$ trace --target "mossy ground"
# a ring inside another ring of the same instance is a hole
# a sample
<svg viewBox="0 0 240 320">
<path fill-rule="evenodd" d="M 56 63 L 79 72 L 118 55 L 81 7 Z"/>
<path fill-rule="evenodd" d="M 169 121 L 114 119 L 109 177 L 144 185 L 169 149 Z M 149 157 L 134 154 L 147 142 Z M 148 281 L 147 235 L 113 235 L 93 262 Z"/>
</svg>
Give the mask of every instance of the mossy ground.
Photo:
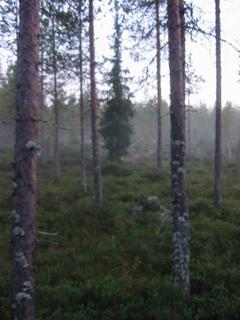
<svg viewBox="0 0 240 320">
<path fill-rule="evenodd" d="M 191 281 L 192 299 L 190 307 L 185 306 L 178 291 L 171 283 L 171 256 L 172 248 L 170 221 L 162 221 L 161 211 L 133 213 L 131 209 L 142 204 L 148 196 L 159 196 L 165 209 L 170 209 L 170 179 L 169 168 L 165 167 L 160 175 L 152 164 L 130 163 L 120 165 L 104 164 L 103 169 L 105 201 L 99 208 L 93 202 L 91 180 L 88 194 L 82 194 L 79 178 L 80 174 L 77 161 L 63 161 L 62 176 L 59 182 L 54 180 L 51 165 L 39 167 L 38 204 L 38 230 L 53 233 L 57 232 L 57 236 L 38 234 L 38 247 L 36 257 L 37 299 L 37 320 L 118 320 L 219 319 L 240 319 L 240 175 L 234 166 L 225 167 L 223 173 L 223 197 L 222 212 L 218 214 L 213 204 L 213 190 L 212 167 L 206 164 L 192 163 L 189 167 L 188 189 L 191 226 Z M 2 311 L 1 319 L 5 320 L 10 319 L 9 312 L 10 259 L 9 252 L 10 225 L 9 214 L 11 207 L 11 167 L 1 165 L 0 170 L 0 202 L 1 206 L 0 219 L 1 226 L 0 237 L 0 287 Z"/>
</svg>

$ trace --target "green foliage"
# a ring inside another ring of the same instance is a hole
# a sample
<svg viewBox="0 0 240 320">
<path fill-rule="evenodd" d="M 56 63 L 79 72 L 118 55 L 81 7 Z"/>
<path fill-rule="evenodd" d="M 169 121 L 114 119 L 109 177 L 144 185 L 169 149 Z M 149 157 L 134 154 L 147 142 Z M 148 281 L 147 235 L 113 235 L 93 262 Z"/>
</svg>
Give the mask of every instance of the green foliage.
<svg viewBox="0 0 240 320">
<path fill-rule="evenodd" d="M 63 161 L 64 174 L 59 182 L 55 182 L 51 166 L 39 167 L 38 206 L 38 230 L 57 234 L 50 236 L 39 233 L 36 261 L 37 291 L 37 319 L 86 320 L 110 319 L 123 320 L 166 320 L 179 319 L 184 320 L 239 319 L 240 303 L 240 251 L 240 224 L 238 190 L 240 188 L 239 177 L 232 167 L 226 167 L 223 176 L 223 191 L 225 198 L 221 214 L 215 210 L 209 193 L 210 167 L 206 165 L 192 165 L 189 178 L 191 233 L 191 275 L 192 301 L 190 306 L 185 306 L 178 291 L 171 282 L 172 256 L 172 235 L 170 209 L 170 191 L 169 168 L 159 175 L 153 166 L 133 163 L 116 164 L 108 163 L 104 164 L 105 202 L 100 206 L 95 205 L 92 196 L 92 182 L 89 180 L 89 194 L 82 193 L 79 179 L 76 174 L 78 166 L 77 157 L 69 162 Z M 10 221 L 8 217 L 11 206 L 10 166 L 5 165 L 0 167 L 1 207 L 0 220 L 1 224 L 0 243 L 1 268 L 0 283 L 2 312 L 1 319 L 6 320 L 10 319 L 9 293 L 10 273 L 9 239 L 10 235 Z M 149 196 L 156 196 L 160 198 L 161 205 L 153 210 L 146 208 L 142 211 L 134 211 L 133 208 L 142 206 Z M 230 182 L 236 192 L 229 192 Z"/>
<path fill-rule="evenodd" d="M 171 319 L 175 311 L 182 309 L 182 302 L 180 294 L 168 280 L 164 282 L 156 280 L 149 280 L 144 278 L 135 283 L 130 277 L 117 277 L 107 276 L 98 281 L 88 280 L 77 285 L 71 284 L 60 285 L 55 289 L 50 290 L 44 287 L 41 289 L 50 295 L 55 297 L 53 303 L 58 307 L 49 319 L 62 319 L 66 320 L 75 319 L 103 319 L 136 320 L 134 319 L 144 320 Z"/>
<path fill-rule="evenodd" d="M 0 86 L 0 94 L 1 106 L 0 113 L 1 117 L 5 120 L 7 119 L 9 122 L 9 117 L 14 115 L 15 113 L 15 105 L 16 85 L 16 78 L 15 67 L 14 65 L 10 65 L 7 71 L 6 78 L 2 83 Z"/>
<path fill-rule="evenodd" d="M 206 293 L 201 296 L 194 297 L 193 304 L 193 308 L 197 309 L 197 315 L 191 319 L 204 320 L 212 320 L 239 319 L 240 304 L 240 300 L 239 295 L 234 294 L 223 285 L 222 284 L 218 284 L 213 287 L 211 291 Z"/>
<path fill-rule="evenodd" d="M 100 132 L 103 138 L 105 147 L 108 151 L 108 156 L 109 160 L 115 161 L 119 161 L 127 152 L 128 147 L 130 146 L 132 130 L 130 120 L 133 116 L 133 109 L 132 105 L 130 101 L 123 98 L 114 98 L 108 102 L 103 112 L 101 122 L 100 124 L 101 128 Z"/>
<path fill-rule="evenodd" d="M 130 166 L 124 166 L 124 164 L 121 165 L 116 163 L 111 162 L 107 162 L 109 163 L 104 164 L 102 168 L 102 173 L 105 175 L 113 175 L 117 177 L 125 177 L 130 175 L 131 173 L 131 168 L 128 167 Z"/>
<path fill-rule="evenodd" d="M 115 28 L 113 51 L 114 49 L 114 57 L 112 61 L 113 66 L 110 74 L 110 78 L 109 82 L 112 88 L 111 93 L 112 98 L 107 103 L 103 111 L 100 126 L 101 127 L 100 132 L 103 138 L 105 146 L 108 152 L 108 158 L 112 161 L 119 161 L 127 152 L 128 147 L 130 146 L 132 132 L 131 119 L 134 114 L 133 106 L 129 98 L 126 98 L 126 87 L 123 83 L 124 80 L 122 76 L 121 62 L 121 24 L 119 20 L 119 9 L 116 0 L 115 2 L 115 19 L 114 30 Z"/>
</svg>

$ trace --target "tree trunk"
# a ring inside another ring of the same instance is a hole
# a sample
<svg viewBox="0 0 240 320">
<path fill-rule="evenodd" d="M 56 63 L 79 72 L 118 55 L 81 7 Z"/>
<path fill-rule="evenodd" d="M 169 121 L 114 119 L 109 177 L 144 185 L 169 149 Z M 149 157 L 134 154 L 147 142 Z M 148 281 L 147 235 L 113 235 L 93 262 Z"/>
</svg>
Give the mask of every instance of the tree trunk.
<svg viewBox="0 0 240 320">
<path fill-rule="evenodd" d="M 216 30 L 216 101 L 215 134 L 215 161 L 214 180 L 215 202 L 216 207 L 220 210 L 221 200 L 221 103 L 222 105 L 221 98 L 221 42 L 220 44 L 221 38 L 220 13 L 220 0 L 215 0 Z"/>
<path fill-rule="evenodd" d="M 34 257 L 36 238 L 36 161 L 38 148 L 36 144 L 37 132 L 39 88 L 38 69 L 38 47 L 39 25 L 39 0 L 20 0 L 20 22 L 18 48 L 17 79 L 16 113 L 15 148 L 15 177 L 13 183 L 13 203 L 14 209 L 11 214 L 12 222 L 11 251 L 12 264 L 11 269 L 11 297 L 12 319 L 24 319 L 31 320 L 35 319 L 35 296 Z"/>
<path fill-rule="evenodd" d="M 162 167 L 162 120 L 161 101 L 161 54 L 160 33 L 160 27 L 159 8 L 160 2 L 159 0 L 155 0 L 156 25 L 156 47 L 157 67 L 157 166 L 160 170 Z"/>
<path fill-rule="evenodd" d="M 3 151 L 4 147 L 4 137 L 3 139 L 4 125 L 3 119 L 4 118 L 0 117 L 0 150 Z M 2 156 L 2 151 L 1 154 Z"/>
<path fill-rule="evenodd" d="M 190 255 L 189 250 L 189 229 L 188 212 L 186 190 L 185 152 L 185 121 L 184 84 L 183 57 L 181 21 L 180 12 L 180 0 L 168 0 L 168 21 L 169 43 L 169 55 L 171 104 L 170 108 L 171 118 L 171 166 L 172 194 L 173 216 L 173 247 L 174 245 L 173 259 L 174 281 L 183 291 L 184 296 L 188 299 L 190 291 L 189 270 Z"/>
<path fill-rule="evenodd" d="M 239 166 L 240 152 L 240 138 L 238 141 L 236 153 L 236 164 L 238 168 Z"/>
<path fill-rule="evenodd" d="M 185 109 L 186 107 L 185 103 L 186 97 L 186 48 L 185 29 L 185 13 L 184 0 L 179 0 L 179 8 L 181 24 L 181 37 L 182 55 L 182 65 L 183 81 L 182 86 L 183 84 L 183 98 Z"/>
<path fill-rule="evenodd" d="M 80 112 L 80 176 L 82 187 L 84 192 L 87 192 L 86 167 L 85 160 L 85 141 L 84 120 L 84 106 L 83 85 L 83 61 L 82 42 L 82 38 L 83 34 L 82 29 L 82 0 L 79 0 L 79 74 L 80 96 L 80 100 L 79 98 L 80 106 L 79 104 Z"/>
<path fill-rule="evenodd" d="M 53 31 L 52 38 L 53 62 L 53 66 L 54 86 L 53 91 L 54 89 L 54 119 L 55 117 L 54 126 L 54 163 L 55 175 L 57 179 L 60 177 L 60 169 L 59 148 L 59 107 L 58 94 L 57 73 L 58 72 L 57 67 L 56 46 L 56 35 L 55 16 L 55 12 L 53 12 L 52 15 L 52 33 Z"/>
<path fill-rule="evenodd" d="M 42 121 L 40 123 L 40 135 L 41 153 L 41 160 L 44 164 L 45 160 L 46 154 L 45 137 L 44 122 L 43 123 L 44 117 L 44 66 L 43 68 L 44 61 L 44 57 L 43 40 L 43 36 L 41 32 L 41 64 L 40 73 L 41 71 L 40 80 L 40 84 L 41 88 L 40 93 L 40 117 Z"/>
<path fill-rule="evenodd" d="M 94 184 L 95 194 L 95 199 L 97 203 L 102 202 L 102 190 L 101 171 L 99 155 L 99 142 L 97 120 L 97 104 L 96 91 L 95 68 L 96 63 L 95 60 L 95 56 L 94 33 L 94 21 L 93 4 L 93 0 L 89 0 L 89 29 L 90 51 L 90 72 L 91 90 L 91 115 L 92 137 L 92 143 L 93 165 Z"/>
<path fill-rule="evenodd" d="M 19 9 L 20 2 L 19 0 L 15 0 L 14 3 L 15 11 L 14 9 L 15 13 L 15 28 L 16 44 L 18 48 L 19 32 L 19 14 L 20 16 Z M 17 53 L 18 55 L 18 52 Z"/>
<path fill-rule="evenodd" d="M 190 98 L 190 94 L 188 91 L 188 98 L 187 115 L 187 147 L 188 161 L 191 161 L 191 156 L 192 152 L 191 147 L 191 115 Z"/>
</svg>

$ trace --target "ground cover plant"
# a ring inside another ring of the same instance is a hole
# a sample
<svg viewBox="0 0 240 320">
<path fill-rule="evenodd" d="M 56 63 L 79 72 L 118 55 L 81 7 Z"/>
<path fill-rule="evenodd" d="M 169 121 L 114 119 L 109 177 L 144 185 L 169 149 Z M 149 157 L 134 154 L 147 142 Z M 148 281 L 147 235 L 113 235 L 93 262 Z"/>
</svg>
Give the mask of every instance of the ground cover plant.
<svg viewBox="0 0 240 320">
<path fill-rule="evenodd" d="M 125 163 L 121 164 L 103 163 L 103 172 L 105 191 L 105 199 L 102 205 L 96 206 L 93 201 L 91 182 L 88 194 L 82 193 L 78 174 L 78 162 L 63 160 L 63 177 L 57 182 L 52 174 L 51 164 L 39 168 L 38 205 L 38 232 L 36 261 L 37 293 L 37 320 L 52 319 L 70 320 L 120 319 L 136 320 L 179 319 L 239 319 L 240 309 L 240 223 L 239 174 L 235 166 L 225 166 L 223 174 L 223 185 L 224 199 L 221 214 L 215 209 L 212 199 L 211 167 L 207 164 L 192 163 L 188 165 L 189 175 L 188 185 L 191 228 L 191 278 L 192 298 L 189 306 L 185 305 L 178 290 L 173 286 L 171 269 L 172 263 L 172 230 L 170 208 L 170 188 L 169 169 L 166 165 L 160 175 L 151 162 L 147 164 L 137 163 Z M 9 250 L 10 228 L 9 212 L 11 207 L 11 166 L 1 165 L 0 172 L 0 185 L 1 221 L 0 244 L 1 269 L 0 280 L 1 302 L 1 319 L 10 319 L 9 310 L 10 260 Z M 146 206 L 146 199 L 154 196 L 159 197 L 161 203 L 154 207 Z"/>
</svg>

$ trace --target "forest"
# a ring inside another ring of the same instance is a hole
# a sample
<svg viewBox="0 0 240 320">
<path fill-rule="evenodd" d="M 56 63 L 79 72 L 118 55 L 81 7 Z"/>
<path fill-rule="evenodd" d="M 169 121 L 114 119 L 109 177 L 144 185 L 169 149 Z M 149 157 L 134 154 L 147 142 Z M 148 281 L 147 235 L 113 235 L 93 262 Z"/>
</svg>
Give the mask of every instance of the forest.
<svg viewBox="0 0 240 320">
<path fill-rule="evenodd" d="M 107 0 L 1 0 L 0 7 L 0 320 L 240 320 L 240 106 L 226 88 L 236 75 L 225 72 L 227 63 L 226 50 L 231 53 L 231 60 L 239 59 L 240 39 L 226 38 L 226 12 L 234 7 L 235 0 Z M 205 60 L 210 76 L 214 69 L 214 83 L 209 84 L 206 74 L 200 74 L 201 60 L 205 59 L 204 50 L 210 55 L 212 67 Z M 240 73 L 236 64 L 237 83 Z M 194 44 L 199 54 L 194 54 Z"/>
</svg>

